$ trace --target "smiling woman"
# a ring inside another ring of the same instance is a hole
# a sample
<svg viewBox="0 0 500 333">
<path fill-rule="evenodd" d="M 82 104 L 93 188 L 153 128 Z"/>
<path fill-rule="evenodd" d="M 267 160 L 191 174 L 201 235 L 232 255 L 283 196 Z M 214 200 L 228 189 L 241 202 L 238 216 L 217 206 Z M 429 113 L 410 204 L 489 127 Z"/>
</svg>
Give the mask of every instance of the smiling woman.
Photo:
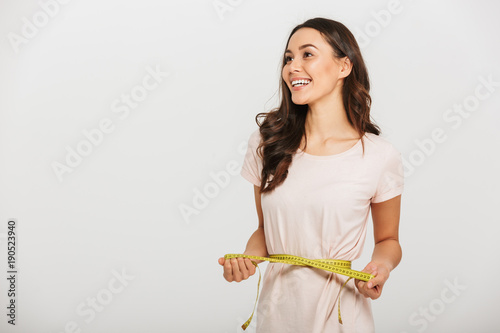
<svg viewBox="0 0 500 333">
<path fill-rule="evenodd" d="M 351 32 L 340 22 L 324 18 L 313 18 L 295 27 L 290 34 L 283 57 L 281 84 L 281 105 L 270 112 L 257 114 L 256 119 L 259 128 L 250 135 L 241 175 L 254 185 L 255 202 L 259 218 L 259 227 L 249 239 L 244 255 L 259 257 L 287 255 L 311 259 L 332 259 L 350 262 L 360 257 L 366 237 L 368 216 L 371 209 L 374 226 L 375 246 L 371 260 L 362 271 L 372 275 L 369 280 L 352 279 L 340 274 L 314 267 L 296 265 L 284 262 L 270 262 L 265 272 L 262 290 L 257 309 L 256 333 L 287 332 L 375 332 L 370 300 L 380 297 L 383 285 L 402 257 L 398 237 L 401 195 L 403 191 L 404 178 L 401 154 L 390 142 L 379 136 L 380 129 L 370 121 L 370 88 L 368 75 L 357 43 Z M 219 264 L 224 266 L 225 280 L 239 282 L 254 274 L 259 261 L 254 262 L 248 257 L 219 258 Z M 339 313 L 340 290 L 342 290 L 342 320 Z M 263 115 L 264 122 L 257 121 Z"/>
</svg>

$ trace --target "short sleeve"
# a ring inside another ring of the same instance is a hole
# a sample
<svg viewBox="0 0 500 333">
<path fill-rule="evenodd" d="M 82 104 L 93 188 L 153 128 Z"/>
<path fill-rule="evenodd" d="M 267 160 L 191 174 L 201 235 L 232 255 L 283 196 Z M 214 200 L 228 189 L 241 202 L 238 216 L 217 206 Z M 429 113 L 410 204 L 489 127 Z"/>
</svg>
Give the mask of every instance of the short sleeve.
<svg viewBox="0 0 500 333">
<path fill-rule="evenodd" d="M 240 174 L 244 178 L 253 184 L 260 187 L 261 185 L 261 180 L 262 160 L 257 153 L 257 148 L 260 143 L 260 130 L 256 129 L 250 136 L 248 142 L 248 146 L 244 158 L 243 163 Z"/>
<path fill-rule="evenodd" d="M 377 203 L 389 200 L 401 194 L 402 194 L 404 186 L 404 172 L 401 153 L 391 144 L 386 155 L 385 162 L 381 172 L 375 193 L 370 201 L 373 203 Z"/>
</svg>

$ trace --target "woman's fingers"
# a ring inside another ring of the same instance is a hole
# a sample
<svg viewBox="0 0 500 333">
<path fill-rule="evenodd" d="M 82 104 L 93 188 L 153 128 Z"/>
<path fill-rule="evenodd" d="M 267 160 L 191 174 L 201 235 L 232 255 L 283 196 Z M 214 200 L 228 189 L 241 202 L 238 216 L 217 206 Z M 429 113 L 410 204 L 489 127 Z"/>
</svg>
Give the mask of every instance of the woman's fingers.
<svg viewBox="0 0 500 333">
<path fill-rule="evenodd" d="M 364 286 L 365 288 L 365 282 L 361 280 L 357 280 L 356 278 L 355 283 L 355 284 L 358 290 L 365 298 L 368 297 L 365 292 Z"/>
<path fill-rule="evenodd" d="M 255 274 L 256 267 L 252 261 L 250 259 L 246 258 L 245 259 L 245 260 L 249 274 L 250 276 L 254 274 Z"/>
<path fill-rule="evenodd" d="M 365 288 L 365 297 L 370 298 L 374 300 L 378 298 L 380 295 L 379 287 L 378 286 L 373 288 L 368 288 L 366 285 Z"/>
<path fill-rule="evenodd" d="M 237 258 L 230 259 L 233 261 L 234 259 L 233 268 L 233 276 L 235 281 L 238 282 L 248 279 L 249 275 L 249 273 L 246 265 L 245 258 L 239 257 Z"/>
<path fill-rule="evenodd" d="M 241 280 L 241 274 L 237 258 L 232 258 L 230 259 L 231 263 L 233 272 L 233 280 L 237 282 L 240 282 Z"/>
<path fill-rule="evenodd" d="M 247 279 L 255 273 L 256 268 L 252 261 L 248 258 L 238 258 L 238 263 L 240 270 L 240 271 L 242 273 L 242 277 L 245 281 Z"/>
<path fill-rule="evenodd" d="M 232 266 L 230 260 L 225 260 L 224 267 L 224 276 L 225 278 L 228 282 L 232 282 L 233 280 L 233 271 Z"/>
<path fill-rule="evenodd" d="M 378 276 L 377 269 L 377 267 L 370 263 L 361 271 L 363 272 L 371 274 L 375 277 L 369 280 L 371 281 L 366 282 L 361 280 L 355 280 L 355 284 L 361 294 L 366 298 L 370 298 L 374 299 L 378 297 L 377 295 L 378 289 L 379 288 L 374 288 L 373 284 L 373 280 Z"/>
<path fill-rule="evenodd" d="M 367 282 L 360 280 L 355 280 L 355 284 L 359 292 L 366 298 L 376 299 L 380 297 L 382 287 L 378 285 L 376 285 L 370 288 L 369 283 L 374 279 L 372 279 L 368 282 Z"/>
<path fill-rule="evenodd" d="M 227 259 L 220 257 L 219 260 L 219 264 L 224 266 L 224 271 L 223 275 L 225 279 L 229 282 L 235 281 L 236 282 L 240 282 L 247 279 L 255 273 L 256 267 L 249 258 L 242 258 L 242 257 Z"/>
<path fill-rule="evenodd" d="M 374 274 L 374 278 L 370 279 L 371 280 L 367 282 L 367 286 L 368 288 L 372 288 L 378 285 L 382 282 L 383 278 L 378 276 L 378 275 L 376 271 L 371 273 L 373 276 Z"/>
</svg>

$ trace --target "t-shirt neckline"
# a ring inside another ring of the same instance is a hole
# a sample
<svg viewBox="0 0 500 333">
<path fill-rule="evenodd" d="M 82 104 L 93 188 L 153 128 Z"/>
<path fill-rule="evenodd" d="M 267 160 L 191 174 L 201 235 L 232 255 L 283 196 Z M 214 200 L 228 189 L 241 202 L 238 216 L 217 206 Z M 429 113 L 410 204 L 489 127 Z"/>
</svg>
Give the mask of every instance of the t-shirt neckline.
<svg viewBox="0 0 500 333">
<path fill-rule="evenodd" d="M 314 155 L 307 153 L 299 148 L 297 150 L 298 153 L 302 156 L 306 157 L 310 159 L 321 160 L 327 160 L 336 158 L 341 157 L 348 154 L 354 150 L 359 146 L 361 145 L 362 138 L 361 138 L 350 148 L 340 153 L 335 154 L 331 155 Z M 366 136 L 366 132 L 363 136 L 364 137 Z"/>
</svg>

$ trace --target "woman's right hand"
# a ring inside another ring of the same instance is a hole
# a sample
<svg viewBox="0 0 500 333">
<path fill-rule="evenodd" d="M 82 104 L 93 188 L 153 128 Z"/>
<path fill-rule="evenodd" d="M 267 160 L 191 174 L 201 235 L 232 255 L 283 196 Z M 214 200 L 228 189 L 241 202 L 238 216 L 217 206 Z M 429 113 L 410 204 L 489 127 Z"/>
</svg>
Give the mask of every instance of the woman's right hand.
<svg viewBox="0 0 500 333">
<path fill-rule="evenodd" d="M 229 282 L 240 282 L 247 279 L 254 274 L 256 270 L 256 266 L 251 262 L 253 261 L 257 263 L 257 264 L 263 260 L 252 260 L 248 258 L 242 258 L 242 257 L 227 259 L 221 257 L 218 261 L 221 266 L 223 266 L 223 275 L 225 279 Z"/>
</svg>

